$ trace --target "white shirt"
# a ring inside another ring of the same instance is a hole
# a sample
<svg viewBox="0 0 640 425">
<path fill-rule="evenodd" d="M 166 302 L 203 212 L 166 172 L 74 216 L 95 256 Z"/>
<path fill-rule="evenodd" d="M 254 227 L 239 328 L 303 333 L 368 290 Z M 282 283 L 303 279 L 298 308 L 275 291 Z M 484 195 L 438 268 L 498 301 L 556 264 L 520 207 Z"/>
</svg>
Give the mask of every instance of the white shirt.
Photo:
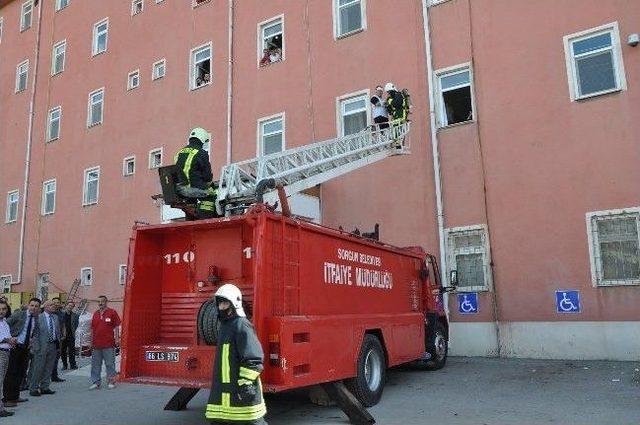
<svg viewBox="0 0 640 425">
<path fill-rule="evenodd" d="M 0 341 L 5 339 L 6 338 L 11 338 L 10 328 L 5 318 L 1 318 L 3 319 L 0 319 Z M 5 349 L 11 349 L 11 345 L 7 343 L 0 343 L 0 348 Z"/>
<path fill-rule="evenodd" d="M 388 114 L 383 102 L 383 99 L 376 95 L 372 97 L 378 99 L 378 105 L 373 105 L 372 109 L 372 113 L 374 118 L 380 116 L 386 117 L 389 115 Z"/>
</svg>

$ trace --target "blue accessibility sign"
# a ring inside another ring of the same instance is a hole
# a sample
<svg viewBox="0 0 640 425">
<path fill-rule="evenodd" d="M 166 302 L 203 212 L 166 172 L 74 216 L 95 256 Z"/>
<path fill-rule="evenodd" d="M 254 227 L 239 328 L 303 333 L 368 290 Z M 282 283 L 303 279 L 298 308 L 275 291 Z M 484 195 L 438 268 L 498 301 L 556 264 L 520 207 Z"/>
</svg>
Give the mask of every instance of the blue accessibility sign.
<svg viewBox="0 0 640 425">
<path fill-rule="evenodd" d="M 474 314 L 478 313 L 478 295 L 475 291 L 471 293 L 461 293 L 457 294 L 458 308 L 458 312 L 462 314 Z"/>
<path fill-rule="evenodd" d="M 556 307 L 558 313 L 580 313 L 581 310 L 579 290 L 560 290 L 556 292 Z"/>
</svg>

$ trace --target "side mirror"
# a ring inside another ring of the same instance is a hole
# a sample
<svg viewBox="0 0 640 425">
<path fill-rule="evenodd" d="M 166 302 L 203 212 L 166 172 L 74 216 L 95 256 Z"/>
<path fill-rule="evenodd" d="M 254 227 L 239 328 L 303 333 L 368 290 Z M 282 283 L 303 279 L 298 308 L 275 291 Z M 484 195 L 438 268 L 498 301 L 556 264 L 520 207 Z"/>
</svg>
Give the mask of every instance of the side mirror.
<svg viewBox="0 0 640 425">
<path fill-rule="evenodd" d="M 457 274 L 457 270 L 451 270 L 450 273 L 450 282 L 451 286 L 456 287 L 457 287 L 458 283 Z"/>
</svg>

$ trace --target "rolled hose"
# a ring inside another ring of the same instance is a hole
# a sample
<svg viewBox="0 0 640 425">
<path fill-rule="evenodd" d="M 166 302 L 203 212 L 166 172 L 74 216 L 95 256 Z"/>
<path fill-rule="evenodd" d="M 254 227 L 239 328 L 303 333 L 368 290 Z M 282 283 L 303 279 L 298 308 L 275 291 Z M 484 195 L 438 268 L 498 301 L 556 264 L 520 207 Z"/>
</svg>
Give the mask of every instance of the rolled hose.
<svg viewBox="0 0 640 425">
<path fill-rule="evenodd" d="M 217 307 L 215 297 L 204 302 L 199 309 L 197 319 L 197 328 L 199 340 L 203 341 L 208 345 L 216 345 L 218 336 L 219 324 Z"/>
</svg>

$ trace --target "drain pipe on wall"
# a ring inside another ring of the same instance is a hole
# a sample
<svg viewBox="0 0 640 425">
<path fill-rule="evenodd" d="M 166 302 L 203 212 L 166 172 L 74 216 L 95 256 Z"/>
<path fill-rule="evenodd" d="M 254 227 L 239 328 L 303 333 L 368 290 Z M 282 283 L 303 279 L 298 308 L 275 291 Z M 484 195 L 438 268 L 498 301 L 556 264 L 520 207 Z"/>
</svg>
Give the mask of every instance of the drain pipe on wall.
<svg viewBox="0 0 640 425">
<path fill-rule="evenodd" d="M 41 32 L 42 14 L 42 8 L 43 0 L 38 3 L 38 21 L 36 37 L 36 42 L 34 54 L 34 66 L 31 95 L 30 99 L 29 108 L 28 128 L 24 175 L 23 196 L 21 215 L 21 221 L 19 247 L 18 266 L 18 273 L 17 280 L 10 282 L 14 285 L 22 283 L 24 268 L 24 259 L 26 224 L 26 220 L 30 171 L 31 161 L 31 151 L 33 136 L 33 128 L 35 108 L 36 85 L 38 74 L 39 56 Z"/>
<path fill-rule="evenodd" d="M 429 111 L 431 135 L 432 152 L 435 186 L 439 247 L 441 255 L 441 265 L 440 263 L 441 280 L 444 284 L 448 281 L 447 270 L 447 259 L 445 243 L 444 218 L 444 213 L 442 195 L 442 184 L 438 141 L 437 134 L 437 125 L 435 111 L 435 96 L 433 88 L 434 74 L 433 69 L 430 26 L 428 0 L 422 0 L 423 16 L 423 24 L 425 44 L 425 51 L 427 67 L 429 105 Z M 446 293 L 443 297 L 446 314 L 449 315 L 449 297 Z"/>
<path fill-rule="evenodd" d="M 233 0 L 228 0 L 228 65 L 227 88 L 227 142 L 226 163 L 227 165 L 231 163 L 232 155 L 232 112 L 233 90 L 233 19 L 234 9 Z"/>
</svg>

